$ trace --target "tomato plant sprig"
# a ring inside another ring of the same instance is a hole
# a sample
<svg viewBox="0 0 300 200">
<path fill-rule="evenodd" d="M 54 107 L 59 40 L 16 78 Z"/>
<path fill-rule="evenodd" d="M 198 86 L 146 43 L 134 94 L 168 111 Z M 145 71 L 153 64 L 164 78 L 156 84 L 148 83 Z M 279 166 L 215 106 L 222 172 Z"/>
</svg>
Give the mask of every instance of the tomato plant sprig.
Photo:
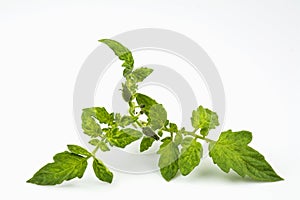
<svg viewBox="0 0 300 200">
<path fill-rule="evenodd" d="M 230 129 L 221 133 L 217 141 L 208 138 L 210 130 L 215 129 L 219 124 L 217 113 L 214 112 L 207 108 L 200 106 L 193 111 L 191 117 L 191 123 L 194 129 L 189 131 L 183 127 L 179 128 L 176 124 L 169 121 L 167 113 L 163 105 L 147 95 L 138 92 L 138 84 L 150 75 L 154 70 L 146 67 L 134 68 L 134 60 L 132 54 L 128 49 L 118 42 L 110 39 L 98 40 L 110 47 L 118 58 L 125 62 L 122 64 L 125 81 L 122 84 L 122 96 L 124 101 L 128 103 L 128 115 L 122 115 L 119 113 L 110 113 L 103 107 L 93 107 L 83 109 L 81 117 L 82 121 L 82 131 L 91 138 L 89 143 L 95 147 L 91 153 L 82 147 L 75 145 L 67 145 L 68 150 L 57 154 L 53 158 L 53 162 L 45 165 L 33 175 L 33 177 L 26 182 L 41 185 L 55 185 L 76 178 L 82 178 L 87 167 L 89 159 L 93 159 L 93 169 L 96 176 L 99 180 L 109 183 L 113 181 L 113 174 L 95 154 L 99 150 L 104 152 L 109 151 L 111 147 L 123 148 L 135 141 L 140 140 L 140 152 L 146 151 L 151 147 L 154 142 L 161 142 L 160 147 L 157 152 L 160 156 L 158 164 L 161 174 L 165 180 L 169 181 L 177 175 L 179 170 L 181 175 L 185 176 L 191 173 L 199 164 L 201 160 L 203 152 L 203 148 L 199 140 L 203 140 L 209 144 L 209 155 L 217 166 L 223 171 L 228 173 L 231 169 L 242 177 L 247 176 L 255 180 L 262 181 L 278 181 L 283 180 L 273 169 L 270 164 L 266 161 L 263 155 L 248 145 L 252 139 L 252 133 L 244 130 L 235 132 Z M 142 115 L 146 116 L 146 120 L 141 120 Z"/>
</svg>

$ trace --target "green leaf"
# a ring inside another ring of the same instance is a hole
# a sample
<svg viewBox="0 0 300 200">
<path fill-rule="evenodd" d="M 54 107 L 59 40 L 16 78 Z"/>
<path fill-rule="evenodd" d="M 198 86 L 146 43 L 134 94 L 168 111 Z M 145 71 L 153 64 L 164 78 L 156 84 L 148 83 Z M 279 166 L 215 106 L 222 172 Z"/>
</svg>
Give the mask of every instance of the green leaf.
<svg viewBox="0 0 300 200">
<path fill-rule="evenodd" d="M 166 137 L 162 139 L 161 138 L 161 142 L 165 143 L 165 142 L 170 141 L 172 141 L 172 139 L 169 135 L 169 137 Z M 167 144 L 168 143 L 166 143 L 166 144 Z M 161 147 L 162 147 L 162 146 L 161 145 Z"/>
<path fill-rule="evenodd" d="M 174 141 L 175 144 L 177 145 L 181 144 L 181 143 L 183 139 L 182 133 L 178 132 L 179 133 L 176 133 Z"/>
<path fill-rule="evenodd" d="M 137 140 L 142 137 L 142 133 L 141 132 L 134 129 L 128 128 L 120 130 L 116 129 L 111 129 L 107 131 L 106 136 L 107 139 L 110 143 L 111 144 L 118 147 L 123 148 L 129 144 Z"/>
<path fill-rule="evenodd" d="M 192 112 L 192 116 L 191 119 L 192 125 L 195 129 L 199 129 L 199 128 L 203 129 L 207 129 L 199 133 L 203 135 L 204 136 L 206 136 L 207 135 L 209 130 L 213 129 L 217 126 L 219 125 L 218 118 L 217 114 L 214 112 L 206 108 L 204 108 L 201 106 L 200 105 L 197 109 Z"/>
<path fill-rule="evenodd" d="M 217 142 L 210 144 L 210 150 L 209 154 L 212 158 L 214 163 L 218 165 L 224 172 L 228 173 L 232 169 L 238 174 L 243 177 L 247 176 L 246 175 L 255 180 L 266 181 L 275 181 L 284 180 L 279 176 L 278 176 L 271 166 L 259 152 L 248 146 L 252 139 L 252 135 L 251 132 L 245 131 L 233 132 L 229 130 L 225 132 L 222 132 Z"/>
<path fill-rule="evenodd" d="M 121 117 L 120 121 L 118 123 L 119 126 L 124 127 L 125 127 L 131 124 L 135 121 L 133 118 L 134 117 L 128 116 L 124 115 L 126 116 Z"/>
<path fill-rule="evenodd" d="M 203 128 L 200 130 L 200 134 L 203 136 L 207 136 L 209 132 L 209 129 L 207 128 Z"/>
<path fill-rule="evenodd" d="M 67 145 L 68 148 L 70 152 L 71 152 L 78 155 L 83 155 L 89 157 L 93 155 L 88 151 L 82 147 L 81 147 L 77 145 Z"/>
<path fill-rule="evenodd" d="M 122 96 L 125 101 L 125 102 L 129 102 L 131 100 L 132 96 L 134 96 L 136 92 L 136 91 L 138 88 L 138 86 L 135 80 L 133 80 L 129 75 L 126 79 L 125 83 L 122 83 Z"/>
<path fill-rule="evenodd" d="M 98 146 L 99 147 L 101 151 L 106 152 L 104 151 L 108 151 L 110 150 L 106 143 L 102 141 L 101 141 L 98 139 L 93 139 L 89 141 L 90 144 L 94 146 Z"/>
<path fill-rule="evenodd" d="M 169 122 L 169 120 L 166 120 L 164 124 L 165 127 L 168 126 Z"/>
<path fill-rule="evenodd" d="M 125 83 L 126 84 L 122 83 L 122 96 L 125 101 L 125 102 L 129 102 L 132 96 L 134 96 L 138 87 L 137 83 L 134 81 L 136 80 L 134 80 L 129 77 L 127 77 Z"/>
<path fill-rule="evenodd" d="M 90 144 L 94 146 L 98 146 L 96 145 L 101 141 L 98 139 L 92 139 L 89 141 L 89 145 Z"/>
<path fill-rule="evenodd" d="M 142 130 L 143 134 L 149 137 L 151 137 L 156 140 L 159 140 L 159 138 L 155 132 L 149 127 L 143 127 Z"/>
<path fill-rule="evenodd" d="M 131 75 L 135 81 L 136 82 L 141 82 L 153 72 L 153 69 L 148 68 L 144 67 L 140 67 L 142 68 L 137 68 L 137 69 L 133 71 Z"/>
<path fill-rule="evenodd" d="M 39 185 L 54 185 L 62 183 L 63 181 L 67 181 L 73 179 L 77 177 L 82 178 L 87 166 L 87 159 L 84 157 L 68 152 L 63 152 L 55 155 L 53 159 L 54 159 L 54 163 L 49 163 L 43 167 L 33 175 L 33 177 L 26 182 L 31 183 Z"/>
<path fill-rule="evenodd" d="M 137 93 L 136 96 L 136 100 L 138 104 L 138 105 L 143 107 L 142 110 L 147 116 L 149 115 L 149 111 L 152 106 L 158 103 L 153 99 L 146 95 L 139 93 Z"/>
<path fill-rule="evenodd" d="M 112 125 L 113 123 L 114 117 L 113 113 L 108 113 L 104 107 L 90 107 L 92 108 L 87 108 L 83 109 L 83 115 L 90 116 L 90 117 L 94 117 L 96 119 L 101 123 Z"/>
<path fill-rule="evenodd" d="M 167 113 L 162 104 L 156 104 L 152 106 L 149 111 L 150 125 L 153 130 L 156 130 L 162 128 L 167 120 Z"/>
<path fill-rule="evenodd" d="M 160 154 L 159 162 L 158 165 L 159 165 L 161 174 L 165 180 L 169 181 L 174 177 L 176 176 L 178 169 L 178 161 L 179 151 L 177 145 L 176 146 L 174 142 L 172 142 L 171 138 L 168 138 L 164 140 L 160 147 L 160 148 L 157 153 Z"/>
<path fill-rule="evenodd" d="M 112 182 L 113 176 L 112 172 L 110 171 L 109 170 L 103 163 L 103 162 L 96 158 L 95 158 L 93 162 L 93 166 L 94 172 L 98 179 L 105 182 L 110 183 Z"/>
<path fill-rule="evenodd" d="M 102 134 L 102 130 L 100 126 L 95 120 L 92 116 L 85 112 L 83 112 L 81 116 L 82 122 L 82 128 L 84 133 L 92 137 L 96 137 Z"/>
<path fill-rule="evenodd" d="M 202 155 L 203 151 L 201 143 L 197 142 L 196 139 L 192 139 L 191 141 L 183 141 L 182 146 L 181 153 L 178 162 L 179 167 L 181 174 L 185 176 L 189 174 L 195 167 L 199 165 Z"/>
<path fill-rule="evenodd" d="M 143 138 L 140 144 L 140 152 L 143 152 L 149 149 L 152 145 L 155 140 L 154 138 L 150 137 L 143 137 Z"/>
<path fill-rule="evenodd" d="M 110 150 L 106 143 L 102 141 L 101 140 L 98 144 L 99 147 L 101 151 L 106 152 L 106 151 L 110 151 Z"/>
<path fill-rule="evenodd" d="M 176 124 L 172 123 L 169 123 L 169 131 L 175 133 L 179 132 L 178 131 L 178 128 Z"/>
<path fill-rule="evenodd" d="M 122 83 L 122 96 L 125 102 L 129 102 L 131 98 L 132 95 L 129 89 L 126 84 Z"/>
<path fill-rule="evenodd" d="M 158 136 L 162 137 L 163 135 L 163 131 L 161 130 L 158 131 Z"/>
<path fill-rule="evenodd" d="M 188 136 L 184 138 L 181 144 L 181 145 L 183 148 L 188 147 L 194 138 L 190 136 Z"/>
<path fill-rule="evenodd" d="M 120 121 L 122 116 L 121 115 L 120 113 L 115 113 L 115 117 L 114 117 L 116 122 L 119 123 L 119 121 Z"/>
<path fill-rule="evenodd" d="M 125 62 L 121 65 L 125 68 L 123 72 L 123 76 L 125 77 L 132 72 L 134 63 L 134 58 L 133 60 L 132 54 L 127 48 L 118 42 L 110 39 L 103 39 L 98 41 L 101 42 L 105 44 L 111 48 L 114 51 L 115 55 L 119 57 L 119 59 L 124 61 Z"/>
</svg>

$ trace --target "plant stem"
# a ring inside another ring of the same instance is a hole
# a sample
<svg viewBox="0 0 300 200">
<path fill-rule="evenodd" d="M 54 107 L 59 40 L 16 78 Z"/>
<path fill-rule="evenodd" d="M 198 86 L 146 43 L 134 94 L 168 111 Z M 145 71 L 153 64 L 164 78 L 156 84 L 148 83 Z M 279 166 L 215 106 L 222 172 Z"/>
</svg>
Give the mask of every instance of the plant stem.
<svg viewBox="0 0 300 200">
<path fill-rule="evenodd" d="M 143 128 L 143 125 L 137 120 L 135 121 L 136 123 L 139 127 Z"/>
<path fill-rule="evenodd" d="M 217 141 L 207 138 L 202 137 L 204 136 L 198 136 L 195 138 L 198 138 L 204 140 L 208 143 L 216 142 Z"/>
<path fill-rule="evenodd" d="M 186 131 L 184 132 L 188 134 L 186 135 L 189 135 L 195 137 L 195 138 L 203 140 L 209 143 L 213 142 L 217 142 L 213 140 L 202 136 L 196 134 L 196 131 L 199 129 L 194 129 L 193 131 L 189 132 L 190 131 Z M 164 127 L 165 128 L 160 129 L 162 130 L 170 133 L 171 134 L 171 138 L 173 138 L 173 134 L 175 133 L 170 132 L 169 129 L 168 129 Z M 177 134 L 176 131 L 175 134 Z"/>
<path fill-rule="evenodd" d="M 92 152 L 92 154 L 94 157 L 96 153 L 99 149 L 100 148 L 98 144 Z"/>
<path fill-rule="evenodd" d="M 187 131 L 188 135 L 195 137 L 195 138 L 203 140 L 209 143 L 213 142 L 217 142 L 211 139 L 207 138 L 206 138 L 202 136 L 197 135 L 194 131 L 192 132 L 188 132 Z"/>
<path fill-rule="evenodd" d="M 137 117 L 137 120 L 136 118 L 135 122 L 138 126 L 142 128 L 143 127 L 144 127 L 138 120 L 138 118 L 140 114 L 139 114 L 136 116 L 134 114 L 132 111 L 132 106 L 133 106 L 135 107 L 134 108 L 138 106 L 135 106 L 134 105 L 131 100 L 128 104 L 129 104 L 129 110 L 128 111 L 129 113 L 132 117 Z"/>
</svg>

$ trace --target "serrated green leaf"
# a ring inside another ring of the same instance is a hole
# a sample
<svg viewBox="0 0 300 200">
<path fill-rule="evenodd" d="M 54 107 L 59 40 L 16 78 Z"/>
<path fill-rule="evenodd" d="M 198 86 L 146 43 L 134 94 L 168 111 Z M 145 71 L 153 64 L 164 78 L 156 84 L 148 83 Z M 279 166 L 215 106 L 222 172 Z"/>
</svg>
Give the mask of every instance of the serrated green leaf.
<svg viewBox="0 0 300 200">
<path fill-rule="evenodd" d="M 142 68 L 138 68 L 131 73 L 132 78 L 136 81 L 134 82 L 141 82 L 153 72 L 153 69 L 148 68 L 144 67 L 140 67 Z"/>
<path fill-rule="evenodd" d="M 185 176 L 189 174 L 195 167 L 199 165 L 202 155 L 203 151 L 201 143 L 198 142 L 194 139 L 192 139 L 189 143 L 185 142 L 183 142 L 180 156 L 178 162 L 179 167 L 181 174 Z"/>
<path fill-rule="evenodd" d="M 212 158 L 214 163 L 218 165 L 224 172 L 228 173 L 232 169 L 238 174 L 243 177 L 247 176 L 246 175 L 255 180 L 266 181 L 275 181 L 284 180 L 279 176 L 278 176 L 271 166 L 259 152 L 248 146 L 252 139 L 252 135 L 251 132 L 245 131 L 233 132 L 229 130 L 225 132 L 222 132 L 217 142 L 210 144 L 210 150 L 209 154 Z"/>
<path fill-rule="evenodd" d="M 192 116 L 191 118 L 192 126 L 196 129 L 200 129 L 198 128 L 204 129 L 208 129 L 199 133 L 203 135 L 204 136 L 206 136 L 207 135 L 209 130 L 213 129 L 217 126 L 219 125 L 218 118 L 217 114 L 214 112 L 206 108 L 204 108 L 201 106 L 200 105 L 197 109 L 192 112 Z"/>
<path fill-rule="evenodd" d="M 170 138 L 165 139 L 161 145 L 160 148 L 157 153 L 160 154 L 159 162 L 158 165 L 159 165 L 161 174 L 165 180 L 169 181 L 174 177 L 176 176 L 178 169 L 178 162 L 179 150 L 177 146 Z"/>
<path fill-rule="evenodd" d="M 103 162 L 98 159 L 95 158 L 93 162 L 93 166 L 94 172 L 98 179 L 105 182 L 110 183 L 112 182 L 113 178 L 113 174 L 103 163 Z"/>
<path fill-rule="evenodd" d="M 149 111 L 150 125 L 153 130 L 156 130 L 162 128 L 167 120 L 167 113 L 162 104 L 156 104 L 152 106 Z"/>
<path fill-rule="evenodd" d="M 82 122 L 82 128 L 84 133 L 92 137 L 96 137 L 102 134 L 102 130 L 100 126 L 95 120 L 92 116 L 87 113 L 83 112 L 81 116 Z"/>
<path fill-rule="evenodd" d="M 69 152 L 63 152 L 55 155 L 53 159 L 54 159 L 54 163 L 49 163 L 43 167 L 33 175 L 33 177 L 26 182 L 31 183 L 39 185 L 54 185 L 62 183 L 63 181 L 67 181 L 76 178 L 76 177 L 81 178 L 83 175 L 86 169 L 87 165 L 87 159 L 79 155 L 74 154 Z"/>
<path fill-rule="evenodd" d="M 152 106 L 158 103 L 153 99 L 146 95 L 140 93 L 136 93 L 136 100 L 138 104 L 138 105 L 143 107 L 142 110 L 147 116 L 149 115 L 149 111 Z"/>
<path fill-rule="evenodd" d="M 110 144 L 111 144 L 118 147 L 123 148 L 129 144 L 137 140 L 142 137 L 142 133 L 141 132 L 134 129 L 128 128 L 126 128 L 121 130 L 115 129 L 108 130 L 106 134 L 106 137 Z"/>
<path fill-rule="evenodd" d="M 103 39 L 98 41 L 101 42 L 107 45 L 108 46 L 114 51 L 115 55 L 119 57 L 119 59 L 124 61 L 125 62 L 121 65 L 125 68 L 123 72 L 123 76 L 125 77 L 132 72 L 134 63 L 134 58 L 133 60 L 132 54 L 127 48 L 120 43 L 116 41 L 109 39 Z"/>
<path fill-rule="evenodd" d="M 93 155 L 88 151 L 82 147 L 81 147 L 77 145 L 67 145 L 68 148 L 70 152 L 75 153 L 73 154 L 81 155 L 89 157 Z"/>
<path fill-rule="evenodd" d="M 114 116 L 113 112 L 112 114 L 108 113 L 104 107 L 90 107 L 92 108 L 87 108 L 83 109 L 83 115 L 84 115 L 88 116 L 93 117 L 99 121 L 100 123 L 109 124 L 109 125 L 113 124 Z"/>
<path fill-rule="evenodd" d="M 152 145 L 155 140 L 154 138 L 150 137 L 143 137 L 143 138 L 140 144 L 140 152 L 143 152 L 149 149 Z"/>
</svg>

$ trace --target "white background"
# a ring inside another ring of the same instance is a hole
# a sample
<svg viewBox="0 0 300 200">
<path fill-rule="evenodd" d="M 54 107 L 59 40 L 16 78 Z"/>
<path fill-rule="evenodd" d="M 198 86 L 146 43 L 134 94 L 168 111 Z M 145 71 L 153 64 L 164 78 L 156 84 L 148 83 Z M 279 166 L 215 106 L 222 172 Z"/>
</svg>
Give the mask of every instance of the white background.
<svg viewBox="0 0 300 200">
<path fill-rule="evenodd" d="M 1 138 L 0 142 L 1 154 L 1 188 L 0 199 L 28 198 L 35 199 L 80 199 L 85 198 L 98 199 L 143 199 L 170 198 L 181 199 L 190 197 L 200 199 L 208 198 L 237 199 L 299 199 L 296 186 L 299 179 L 299 133 L 300 49 L 300 2 L 296 0 L 244 1 L 198 1 L 184 0 L 160 1 L 156 0 L 146 1 L 65 1 L 29 1 L 0 0 L 0 102 Z M 98 46 L 97 39 L 108 38 L 128 30 L 147 27 L 164 28 L 185 34 L 203 47 L 217 66 L 225 87 L 227 107 L 225 129 L 231 128 L 235 130 L 245 129 L 253 132 L 254 137 L 252 146 L 262 152 L 275 169 L 286 180 L 274 183 L 259 183 L 240 179 L 234 174 L 227 175 L 222 172 L 207 158 L 189 177 L 179 177 L 168 183 L 163 180 L 158 173 L 139 175 L 125 174 L 114 172 L 115 178 L 112 185 L 98 182 L 89 169 L 82 180 L 75 180 L 56 187 L 43 187 L 24 183 L 39 167 L 50 161 L 54 153 L 65 150 L 65 145 L 71 143 L 80 143 L 73 121 L 72 106 L 73 89 L 77 74 L 86 57 Z"/>
</svg>

